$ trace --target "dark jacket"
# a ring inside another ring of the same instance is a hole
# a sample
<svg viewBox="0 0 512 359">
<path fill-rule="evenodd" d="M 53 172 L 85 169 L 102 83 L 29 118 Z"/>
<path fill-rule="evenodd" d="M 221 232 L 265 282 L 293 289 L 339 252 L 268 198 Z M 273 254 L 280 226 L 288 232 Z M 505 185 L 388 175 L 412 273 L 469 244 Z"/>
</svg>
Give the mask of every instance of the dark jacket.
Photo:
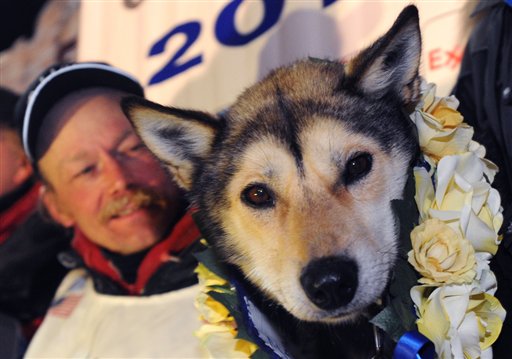
<svg viewBox="0 0 512 359">
<path fill-rule="evenodd" d="M 61 227 L 46 220 L 34 206 L 16 206 L 22 201 L 26 201 L 27 196 L 34 196 L 34 184 L 30 187 L 5 208 L 0 213 L 0 221 L 6 222 L 8 218 L 22 219 L 14 227 L 8 225 L 5 229 L 8 234 L 0 245 L 0 312 L 10 316 L 20 321 L 27 336 L 29 338 L 46 312 L 58 285 L 67 271 L 58 261 L 58 253 L 69 248 L 69 233 Z"/>
<path fill-rule="evenodd" d="M 8 314 L 18 319 L 25 325 L 35 319 L 43 317 L 58 285 L 67 271 L 58 261 L 58 253 L 67 250 L 69 246 L 69 236 L 62 228 L 47 222 L 36 211 L 9 238 L 0 248 L 0 311 Z"/>
<path fill-rule="evenodd" d="M 137 296 L 159 294 L 187 287 L 197 283 L 197 277 L 194 271 L 197 265 L 197 261 L 193 254 L 200 248 L 200 234 L 190 214 L 186 213 L 177 223 L 167 237 L 147 250 L 129 255 L 121 255 L 106 250 L 98 246 L 86 238 L 81 232 L 77 230 L 72 241 L 73 250 L 60 257 L 63 263 L 70 269 L 83 267 L 87 269 L 93 280 L 95 289 L 99 293 L 111 295 L 133 295 Z"/>
<path fill-rule="evenodd" d="M 16 319 L 6 315 L 0 313 L 0 358 L 5 359 L 16 359 L 21 358 L 26 346 L 26 341 L 23 337 L 20 324 Z"/>
<path fill-rule="evenodd" d="M 493 185 L 500 193 L 504 210 L 504 223 L 502 229 L 504 239 L 491 263 L 491 267 L 498 278 L 498 289 L 496 296 L 508 312 L 501 335 L 493 347 L 496 358 L 510 358 L 510 344 L 512 340 L 512 147 L 512 6 L 500 0 L 488 0 L 479 2 L 472 16 L 478 16 L 479 20 L 472 33 L 466 48 L 454 93 L 460 102 L 459 111 L 463 114 L 465 121 L 475 128 L 475 140 L 486 146 L 487 152 L 486 157 L 496 163 L 500 169 Z"/>
<path fill-rule="evenodd" d="M 504 206 L 509 207 L 512 203 L 512 7 L 502 1 L 492 0 L 480 2 L 473 16 L 481 16 L 480 21 L 476 24 L 466 48 L 454 93 L 460 102 L 459 111 L 463 114 L 465 121 L 475 128 L 475 139 L 487 148 L 487 157 L 499 166 L 500 170 L 493 184 L 500 192 Z"/>
</svg>

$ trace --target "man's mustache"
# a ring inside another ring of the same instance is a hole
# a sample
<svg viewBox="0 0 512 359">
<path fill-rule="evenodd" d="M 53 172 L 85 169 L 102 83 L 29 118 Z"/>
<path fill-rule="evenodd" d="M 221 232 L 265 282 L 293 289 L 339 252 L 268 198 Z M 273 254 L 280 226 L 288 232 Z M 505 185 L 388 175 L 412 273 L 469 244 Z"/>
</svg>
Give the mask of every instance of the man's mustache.
<svg viewBox="0 0 512 359">
<path fill-rule="evenodd" d="M 113 218 L 128 214 L 138 209 L 143 208 L 156 207 L 164 210 L 168 205 L 168 199 L 164 196 L 150 189 L 144 188 L 136 188 L 131 190 L 122 196 L 114 198 L 105 204 L 100 213 L 100 218 L 103 223 Z"/>
</svg>

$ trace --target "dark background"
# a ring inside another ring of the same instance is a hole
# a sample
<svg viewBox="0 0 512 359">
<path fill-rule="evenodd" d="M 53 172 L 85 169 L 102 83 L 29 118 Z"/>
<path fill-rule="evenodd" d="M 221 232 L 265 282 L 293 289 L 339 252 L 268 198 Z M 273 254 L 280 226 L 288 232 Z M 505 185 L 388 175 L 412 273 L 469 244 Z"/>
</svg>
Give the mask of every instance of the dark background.
<svg viewBox="0 0 512 359">
<path fill-rule="evenodd" d="M 46 2 L 46 0 L 0 0 L 0 51 L 3 51 L 9 48 L 17 38 L 22 37 L 30 38 L 33 34 L 38 14 Z"/>
</svg>

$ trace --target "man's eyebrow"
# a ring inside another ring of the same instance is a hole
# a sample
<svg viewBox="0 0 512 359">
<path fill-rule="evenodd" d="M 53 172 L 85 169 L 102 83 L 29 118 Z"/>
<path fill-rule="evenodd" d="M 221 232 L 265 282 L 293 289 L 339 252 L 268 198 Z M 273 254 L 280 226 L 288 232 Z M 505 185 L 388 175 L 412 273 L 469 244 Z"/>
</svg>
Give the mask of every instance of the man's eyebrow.
<svg viewBox="0 0 512 359">
<path fill-rule="evenodd" d="M 114 145 L 113 147 L 116 148 L 124 141 L 131 136 L 133 136 L 138 139 L 138 137 L 136 133 L 131 129 L 128 129 L 124 132 L 115 140 Z"/>
<path fill-rule="evenodd" d="M 71 157 L 67 159 L 65 159 L 58 165 L 60 166 L 62 170 L 66 165 L 71 164 L 78 162 L 84 161 L 88 159 L 88 155 L 86 151 L 82 151 L 75 154 Z M 124 141 L 129 137 L 133 135 L 134 136 L 138 138 L 136 134 L 130 129 L 128 129 L 122 133 L 114 142 L 113 147 L 111 150 L 116 148 Z"/>
<path fill-rule="evenodd" d="M 77 153 L 71 157 L 67 159 L 65 159 L 60 163 L 64 164 L 76 162 L 83 161 L 86 159 L 87 159 L 87 153 L 84 151 L 82 151 Z"/>
<path fill-rule="evenodd" d="M 88 160 L 89 157 L 85 151 L 82 151 L 75 154 L 71 157 L 66 159 L 64 159 L 57 164 L 57 171 L 62 175 L 68 174 L 72 174 L 73 169 L 74 167 L 73 166 L 77 164 L 84 163 Z"/>
</svg>

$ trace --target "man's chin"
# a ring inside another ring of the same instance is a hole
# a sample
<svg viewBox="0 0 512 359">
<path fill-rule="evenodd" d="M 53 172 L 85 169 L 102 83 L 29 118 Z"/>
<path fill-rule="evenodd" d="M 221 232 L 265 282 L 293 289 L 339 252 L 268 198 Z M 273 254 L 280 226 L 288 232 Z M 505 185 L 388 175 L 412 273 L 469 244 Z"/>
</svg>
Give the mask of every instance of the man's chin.
<svg viewBox="0 0 512 359">
<path fill-rule="evenodd" d="M 147 230 L 142 230 L 138 233 L 131 233 L 128 231 L 125 233 L 118 233 L 110 239 L 108 243 L 105 243 L 104 247 L 110 250 L 110 251 L 124 255 L 128 255 L 136 253 L 150 248 L 156 244 L 160 239 L 154 232 Z"/>
</svg>

